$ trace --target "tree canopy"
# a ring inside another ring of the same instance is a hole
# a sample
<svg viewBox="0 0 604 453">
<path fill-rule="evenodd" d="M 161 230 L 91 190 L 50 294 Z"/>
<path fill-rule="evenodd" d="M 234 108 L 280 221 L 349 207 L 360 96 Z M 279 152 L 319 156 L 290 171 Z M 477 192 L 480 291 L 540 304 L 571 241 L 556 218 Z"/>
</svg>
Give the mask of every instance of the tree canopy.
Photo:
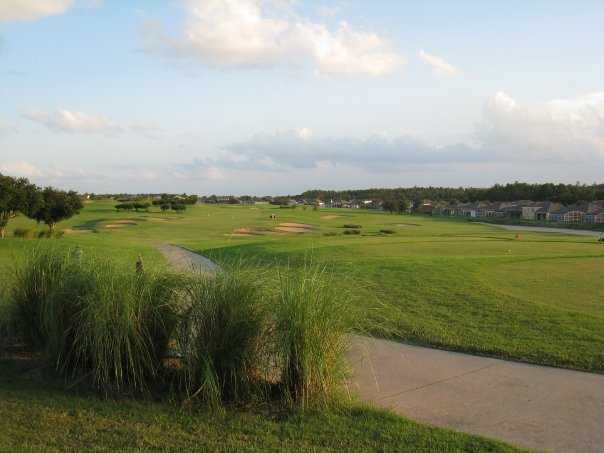
<svg viewBox="0 0 604 453">
<path fill-rule="evenodd" d="M 42 202 L 41 195 L 37 187 L 24 178 L 15 178 L 0 174 L 0 237 L 4 239 L 6 227 L 10 219 L 14 217 L 20 212 L 31 217 L 39 208 Z"/>
<path fill-rule="evenodd" d="M 604 184 L 556 184 L 552 183 L 534 184 L 515 182 L 503 185 L 497 184 L 488 188 L 478 188 L 422 187 L 400 188 L 379 188 L 337 191 L 315 190 L 306 191 L 297 197 L 309 200 L 378 200 L 382 201 L 409 200 L 421 201 L 427 199 L 435 201 L 460 202 L 485 201 L 501 202 L 523 200 L 560 202 L 567 205 L 583 201 L 591 201 L 604 199 Z"/>
<path fill-rule="evenodd" d="M 42 202 L 39 208 L 30 216 L 35 220 L 46 224 L 51 232 L 54 230 L 56 223 L 70 218 L 77 213 L 84 207 L 80 197 L 77 192 L 71 191 L 67 192 L 58 190 L 51 187 L 47 187 L 41 191 L 42 198 Z"/>
</svg>

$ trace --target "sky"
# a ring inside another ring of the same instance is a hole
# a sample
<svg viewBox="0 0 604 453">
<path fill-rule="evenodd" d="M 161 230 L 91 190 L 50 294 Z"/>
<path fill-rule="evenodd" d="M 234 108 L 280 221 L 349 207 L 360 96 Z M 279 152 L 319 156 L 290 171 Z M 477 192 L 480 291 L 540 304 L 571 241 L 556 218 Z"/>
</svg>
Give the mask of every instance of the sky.
<svg viewBox="0 0 604 453">
<path fill-rule="evenodd" d="M 470 1 L 428 0 L 412 2 L 389 0 L 17 0 L 0 0 L 0 173 L 26 177 L 38 184 L 98 193 L 185 192 L 203 194 L 296 194 L 308 189 L 428 186 L 484 186 L 515 181 L 604 183 L 604 2 L 597 0 Z"/>
</svg>

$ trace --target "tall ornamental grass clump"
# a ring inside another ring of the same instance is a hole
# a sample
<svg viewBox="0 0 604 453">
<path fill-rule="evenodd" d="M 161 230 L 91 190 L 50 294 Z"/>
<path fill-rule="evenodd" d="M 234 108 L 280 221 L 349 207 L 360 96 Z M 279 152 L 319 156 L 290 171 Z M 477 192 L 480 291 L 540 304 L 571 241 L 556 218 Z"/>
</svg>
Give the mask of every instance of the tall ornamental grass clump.
<svg viewBox="0 0 604 453">
<path fill-rule="evenodd" d="M 148 392 L 156 382 L 162 369 L 162 361 L 176 322 L 176 292 L 180 278 L 167 274 L 135 273 L 133 269 L 121 269 L 104 260 L 92 257 L 83 258 L 76 253 L 50 247 L 36 249 L 17 270 L 13 292 L 16 320 L 19 330 L 34 352 L 38 353 L 52 365 L 57 372 L 72 382 L 87 379 L 98 389 L 107 394 L 115 392 Z"/>
<path fill-rule="evenodd" d="M 7 294 L 7 286 L 5 282 L 0 281 L 0 359 L 14 334 L 14 325 L 13 321 L 14 317 L 14 306 Z"/>
<path fill-rule="evenodd" d="M 241 403 L 261 395 L 268 355 L 267 347 L 270 343 L 267 319 L 266 301 L 262 289 L 261 278 L 246 272 L 239 265 L 227 270 L 220 270 L 214 274 L 198 273 L 191 277 L 185 287 L 185 310 L 181 313 L 177 336 L 178 346 L 181 353 L 186 395 L 189 400 L 199 400 L 214 408 L 219 408 L 225 403 Z"/>
<path fill-rule="evenodd" d="M 355 327 L 357 316 L 345 292 L 334 284 L 332 275 L 323 267 L 308 264 L 298 269 L 290 269 L 280 272 L 275 307 L 275 337 L 278 362 L 281 366 L 281 393 L 286 403 L 303 409 L 311 407 L 325 407 L 337 402 L 345 380 L 347 368 L 344 355 L 349 345 L 350 337 Z"/>
</svg>

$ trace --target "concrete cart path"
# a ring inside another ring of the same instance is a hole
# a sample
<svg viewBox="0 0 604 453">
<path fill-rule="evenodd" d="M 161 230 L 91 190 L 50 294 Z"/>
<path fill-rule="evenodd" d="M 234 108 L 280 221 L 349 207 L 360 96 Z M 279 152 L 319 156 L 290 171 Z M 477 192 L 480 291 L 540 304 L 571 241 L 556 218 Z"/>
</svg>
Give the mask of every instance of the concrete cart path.
<svg viewBox="0 0 604 453">
<path fill-rule="evenodd" d="M 567 235 L 586 236 L 598 237 L 602 235 L 603 231 L 573 229 L 569 228 L 545 227 L 540 227 L 517 225 L 507 225 L 482 222 L 474 222 L 481 225 L 482 225 L 505 229 L 511 231 L 539 232 L 542 233 L 550 233 Z"/>
<path fill-rule="evenodd" d="M 411 419 L 457 430 L 499 439 L 516 445 L 541 451 L 564 452 L 604 452 L 604 375 L 517 363 L 363 337 L 354 337 L 352 347 L 347 356 L 354 372 L 349 387 L 362 401 L 392 410 Z M 206 258 L 180 247 L 166 245 L 159 248 L 169 262 L 177 268 L 185 270 L 193 268 L 213 273 L 218 266 Z"/>
<path fill-rule="evenodd" d="M 349 359 L 353 368 L 352 390 L 364 401 L 388 408 L 409 418 L 439 426 L 500 439 L 516 445 L 542 451 L 565 452 L 604 452 L 604 375 L 526 364 L 408 345 L 384 340 L 355 337 Z"/>
<path fill-rule="evenodd" d="M 219 268 L 215 263 L 203 256 L 188 250 L 182 247 L 166 244 L 165 244 L 158 247 L 157 248 L 167 260 L 170 265 L 179 270 L 190 270 L 199 271 L 207 273 L 213 273 Z"/>
</svg>

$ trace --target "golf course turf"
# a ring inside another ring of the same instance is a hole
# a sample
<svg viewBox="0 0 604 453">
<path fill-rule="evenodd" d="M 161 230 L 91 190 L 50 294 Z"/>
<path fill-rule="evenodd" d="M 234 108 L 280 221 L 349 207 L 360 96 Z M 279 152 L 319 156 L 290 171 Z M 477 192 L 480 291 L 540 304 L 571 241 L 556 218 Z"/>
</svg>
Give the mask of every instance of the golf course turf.
<svg viewBox="0 0 604 453">
<path fill-rule="evenodd" d="M 548 233 L 517 233 L 464 221 L 356 210 L 280 209 L 271 205 L 241 206 L 207 205 L 191 207 L 183 213 L 141 212 L 116 212 L 113 200 L 89 202 L 81 214 L 57 226 L 67 233 L 60 239 L 46 240 L 69 246 L 79 245 L 85 253 L 104 255 L 132 269 L 139 254 L 147 268 L 166 265 L 158 247 L 165 243 L 180 245 L 216 261 L 242 258 L 261 272 L 277 264 L 295 266 L 311 261 L 325 264 L 335 275 L 333 282 L 351 293 L 350 303 L 366 311 L 368 320 L 376 319 L 386 326 L 375 333 L 408 342 L 534 363 L 599 372 L 604 371 L 604 283 L 604 246 L 594 238 Z M 49 388 L 44 390 L 4 363 L 0 381 L 1 419 L 0 449 L 11 449 L 13 439 L 25 438 L 28 432 L 43 430 L 51 440 L 47 448 L 81 448 L 87 445 L 129 448 L 189 448 L 186 442 L 206 436 L 199 449 L 273 449 L 280 442 L 290 449 L 395 449 L 394 445 L 409 445 L 409 451 L 444 451 L 443 444 L 450 450 L 500 451 L 506 447 L 476 438 L 424 427 L 384 413 L 350 408 L 334 414 L 268 416 L 258 411 L 229 410 L 226 418 L 186 413 L 162 403 L 137 402 L 113 403 Z M 7 239 L 0 241 L 0 270 L 5 283 L 11 278 L 10 265 L 40 241 L 12 238 L 13 228 L 42 229 L 23 217 L 10 221 Z M 360 234 L 343 234 L 354 224 Z M 37 445 L 18 442 L 24 449 L 36 449 Z M 161 438 L 161 432 L 174 433 Z"/>
</svg>

